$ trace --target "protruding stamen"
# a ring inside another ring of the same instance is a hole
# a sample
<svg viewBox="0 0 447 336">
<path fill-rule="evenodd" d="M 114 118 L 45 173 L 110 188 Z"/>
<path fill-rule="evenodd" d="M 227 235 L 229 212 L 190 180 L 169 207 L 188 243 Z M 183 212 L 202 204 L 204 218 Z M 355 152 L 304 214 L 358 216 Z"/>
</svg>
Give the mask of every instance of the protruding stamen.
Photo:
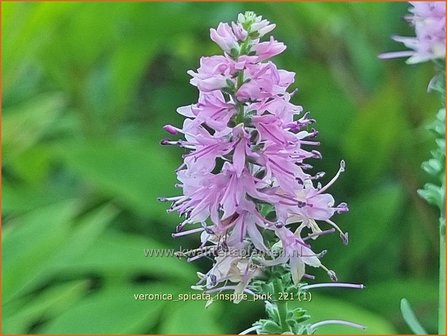
<svg viewBox="0 0 447 336">
<path fill-rule="evenodd" d="M 341 173 L 343 173 L 345 170 L 345 161 L 343 160 L 341 160 L 339 169 L 334 177 L 323 187 L 319 190 L 317 194 L 319 194 L 325 191 L 337 180 Z"/>
<path fill-rule="evenodd" d="M 190 288 L 194 290 L 198 290 L 202 291 L 204 290 L 204 286 L 202 285 L 192 285 Z"/>
<path fill-rule="evenodd" d="M 316 129 L 312 128 L 312 130 L 309 134 L 308 137 L 313 138 L 318 136 L 319 134 L 319 133 Z"/>
<path fill-rule="evenodd" d="M 333 209 L 335 209 L 337 213 L 348 212 L 349 210 L 348 205 L 344 202 L 343 202 L 338 205 L 338 206 Z"/>
<path fill-rule="evenodd" d="M 176 135 L 178 131 L 178 128 L 177 128 L 173 126 L 168 124 L 168 125 L 163 126 L 163 129 L 169 133 L 173 135 Z"/>
<path fill-rule="evenodd" d="M 305 241 L 312 238 L 328 234 L 334 233 L 336 231 L 333 227 L 332 229 L 330 229 L 318 232 L 313 232 L 315 233 L 310 234 L 304 238 L 303 237 L 303 241 Z"/>
<path fill-rule="evenodd" d="M 296 127 L 301 128 L 306 126 L 310 124 L 315 122 L 315 119 L 310 119 L 308 118 L 310 113 L 308 112 L 307 112 L 297 121 L 296 122 Z"/>
<path fill-rule="evenodd" d="M 342 325 L 346 325 L 355 328 L 363 330 L 366 330 L 367 328 L 366 326 L 351 322 L 342 320 L 325 320 L 312 324 L 310 327 L 313 333 L 317 328 L 318 328 L 325 325 L 337 324 Z"/>
<path fill-rule="evenodd" d="M 178 172 L 181 170 L 186 167 L 186 163 L 184 161 L 178 168 L 177 167 L 175 171 Z"/>
<path fill-rule="evenodd" d="M 338 280 L 336 274 L 333 270 L 329 270 L 326 266 L 322 265 L 320 267 L 327 272 L 327 273 L 332 281 L 337 282 Z"/>
<path fill-rule="evenodd" d="M 337 282 L 338 280 L 338 279 L 335 272 L 333 270 L 329 270 L 328 273 L 329 276 L 332 281 Z"/>
<path fill-rule="evenodd" d="M 171 202 L 176 201 L 181 199 L 185 197 L 183 196 L 177 196 L 175 197 L 158 197 L 157 200 L 161 202 L 168 202 L 166 201 Z"/>
<path fill-rule="evenodd" d="M 179 140 L 175 141 L 167 139 L 164 139 L 160 141 L 161 146 L 162 145 L 172 145 L 179 146 L 179 147 L 191 150 L 193 150 L 195 149 L 195 145 L 192 145 L 187 142 Z"/>
<path fill-rule="evenodd" d="M 319 258 L 320 259 L 326 255 L 328 251 L 326 250 L 321 251 L 320 253 L 316 255 L 318 259 Z"/>
<path fill-rule="evenodd" d="M 340 171 L 343 172 L 345 171 L 345 162 L 346 161 L 342 160 L 340 162 Z"/>
<path fill-rule="evenodd" d="M 348 232 L 345 233 L 341 234 L 340 233 L 340 238 L 341 238 L 344 245 L 348 245 L 349 241 L 349 239 Z"/>
<path fill-rule="evenodd" d="M 164 139 L 160 141 L 160 144 L 163 145 L 178 145 L 179 143 L 179 141 L 173 141 L 168 139 Z"/>
<path fill-rule="evenodd" d="M 183 236 L 195 233 L 201 232 L 205 230 L 205 229 L 201 227 L 199 228 L 198 228 L 186 231 L 182 231 L 175 233 L 172 234 L 172 237 L 175 238 L 182 236 Z"/>
<path fill-rule="evenodd" d="M 310 179 L 317 180 L 325 176 L 325 172 L 320 172 L 316 173 L 313 177 L 309 177 L 312 178 Z"/>
<path fill-rule="evenodd" d="M 306 290 L 312 289 L 315 288 L 337 287 L 338 288 L 345 288 L 362 289 L 366 287 L 362 284 L 341 283 L 317 283 L 319 284 L 314 284 L 306 285 L 302 286 L 301 289 Z"/>
<path fill-rule="evenodd" d="M 196 256 L 187 258 L 187 262 L 192 262 L 196 260 L 206 256 L 208 254 L 206 253 L 202 253 L 204 254 L 200 254 Z"/>
<path fill-rule="evenodd" d="M 256 331 L 262 327 L 260 326 L 255 326 L 251 327 L 245 330 L 238 334 L 241 335 L 246 335 L 250 333 L 251 332 Z"/>
<path fill-rule="evenodd" d="M 300 144 L 304 145 L 308 145 L 319 146 L 320 144 L 320 142 L 314 141 L 310 141 L 302 140 L 301 139 Z M 321 155 L 321 154 L 317 152 L 317 153 Z"/>
<path fill-rule="evenodd" d="M 296 89 L 295 89 L 290 93 L 290 97 L 292 97 L 297 94 L 299 90 L 298 89 L 297 87 Z"/>
<path fill-rule="evenodd" d="M 323 158 L 322 157 L 321 153 L 315 150 L 312 150 L 311 152 L 314 158 L 319 159 Z"/>
<path fill-rule="evenodd" d="M 329 224 L 333 227 L 340 233 L 340 237 L 342 240 L 343 244 L 347 245 L 349 241 L 348 238 L 348 234 L 343 232 L 338 226 L 338 225 L 333 222 L 332 221 L 328 219 L 328 220 L 324 221 Z"/>
</svg>

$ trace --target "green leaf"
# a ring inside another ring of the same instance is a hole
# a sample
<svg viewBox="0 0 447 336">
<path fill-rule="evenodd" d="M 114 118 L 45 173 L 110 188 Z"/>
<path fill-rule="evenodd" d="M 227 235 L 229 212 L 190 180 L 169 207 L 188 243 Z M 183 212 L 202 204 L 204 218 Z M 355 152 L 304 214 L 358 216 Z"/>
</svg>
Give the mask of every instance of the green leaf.
<svg viewBox="0 0 447 336">
<path fill-rule="evenodd" d="M 7 163 L 23 151 L 31 147 L 48 132 L 50 131 L 54 122 L 61 110 L 63 105 L 63 97 L 59 94 L 50 93 L 38 96 L 12 108 L 7 108 L 3 115 L 2 130 L 2 144 L 4 159 Z"/>
<path fill-rule="evenodd" d="M 344 129 L 351 124 L 354 117 L 356 108 L 351 99 L 342 90 L 346 88 L 341 85 L 332 77 L 328 76 L 328 72 L 327 67 L 322 64 L 303 59 L 298 66 L 297 71 L 300 75 L 299 89 L 300 89 L 300 97 L 302 100 L 312 102 L 312 105 L 308 107 L 311 111 L 311 116 L 317 120 L 317 127 L 319 131 L 319 136 L 322 144 L 327 143 L 334 147 L 339 145 L 347 135 L 340 137 L 340 129 Z M 316 90 L 314 83 L 321 83 L 321 88 Z"/>
<path fill-rule="evenodd" d="M 307 313 L 307 311 L 306 311 L 301 308 L 297 308 L 292 311 L 293 317 L 298 323 L 302 323 L 309 319 L 310 317 Z"/>
<path fill-rule="evenodd" d="M 417 319 L 407 299 L 403 298 L 401 301 L 401 309 L 402 315 L 407 324 L 413 332 L 413 333 L 418 334 L 428 334 L 425 330 L 421 325 Z"/>
<path fill-rule="evenodd" d="M 342 298 L 357 305 L 365 305 L 366 302 L 370 310 L 385 315 L 400 330 L 406 330 L 399 308 L 399 302 L 402 297 L 406 297 L 412 304 L 420 319 L 424 321 L 424 325 L 430 330 L 436 330 L 436 316 L 438 296 L 436 281 L 423 281 L 415 279 L 403 278 L 394 278 L 381 281 L 367 283 L 367 288 L 361 292 L 347 291 L 343 292 Z"/>
<path fill-rule="evenodd" d="M 57 316 L 82 297 L 87 291 L 88 285 L 88 281 L 84 280 L 76 280 L 51 287 L 40 294 L 31 297 L 31 300 L 21 300 L 19 305 L 14 302 L 4 305 L 3 310 L 4 318 L 2 331 L 6 334 L 26 334 L 30 326 L 35 322 L 42 318 L 48 319 Z"/>
<path fill-rule="evenodd" d="M 221 334 L 225 332 L 223 324 L 217 318 L 221 310 L 221 306 L 217 301 L 205 310 L 205 301 L 188 301 L 184 302 L 172 302 L 166 309 L 159 332 L 161 334 Z M 199 315 L 201 319 L 197 319 Z M 197 321 L 193 323 L 192 321 Z"/>
<path fill-rule="evenodd" d="M 161 300 L 149 301 L 141 301 L 135 300 L 134 295 L 142 293 L 172 293 L 172 289 L 163 284 L 152 284 L 149 286 L 142 286 L 128 285 L 116 287 L 111 287 L 105 290 L 101 290 L 85 298 L 78 303 L 70 307 L 42 327 L 38 333 L 55 334 L 119 334 L 123 333 L 127 334 L 136 333 L 146 330 L 154 326 L 158 321 L 163 308 L 167 302 Z"/>
<path fill-rule="evenodd" d="M 151 239 L 131 234 L 125 234 L 110 230 L 105 232 L 96 240 L 94 245 L 84 253 L 69 263 L 65 263 L 62 258 L 55 267 L 62 272 L 75 273 L 95 273 L 104 274 L 110 277 L 115 277 L 119 275 L 123 275 L 130 277 L 133 275 L 151 275 L 156 276 L 162 279 L 172 279 L 184 283 L 192 283 L 196 278 L 196 272 L 193 266 L 174 256 L 145 257 L 145 249 L 150 249 L 167 250 L 168 248 L 162 244 Z"/>
<path fill-rule="evenodd" d="M 160 154 L 164 149 L 151 144 L 146 144 L 124 141 L 116 142 L 112 140 L 106 143 L 101 142 L 67 145 L 61 148 L 60 155 L 67 165 L 85 179 L 92 185 L 96 187 L 98 192 L 117 199 L 123 205 L 131 208 L 143 215 L 153 218 L 161 217 L 165 220 L 174 221 L 174 217 L 165 215 L 166 205 L 157 201 L 157 197 L 174 193 L 173 186 L 175 182 L 175 163 L 167 157 Z"/>
<path fill-rule="evenodd" d="M 118 211 L 112 204 L 107 204 L 82 217 L 73 228 L 70 234 L 70 239 L 57 251 L 52 259 L 52 263 L 56 264 L 71 263 L 84 254 L 90 248 L 97 243 L 98 239 L 103 235 L 106 228 L 117 215 Z"/>
<path fill-rule="evenodd" d="M 444 199 L 445 191 L 444 187 L 442 187 L 435 185 L 431 183 L 427 183 L 424 185 L 424 189 L 421 189 L 417 190 L 418 194 L 423 198 L 429 203 L 437 206 L 442 209 L 444 203 Z"/>
<path fill-rule="evenodd" d="M 282 333 L 282 328 L 276 323 L 272 321 L 268 320 L 260 320 L 262 327 L 262 332 L 265 334 L 278 334 Z"/>
<path fill-rule="evenodd" d="M 299 302 L 297 301 L 289 301 L 289 306 L 292 307 L 300 306 L 307 311 L 311 317 L 310 322 L 313 323 L 324 320 L 330 320 L 334 319 L 347 320 L 367 326 L 367 331 L 361 331 L 347 326 L 335 325 L 324 326 L 317 329 L 317 334 L 394 334 L 395 330 L 391 324 L 382 316 L 371 312 L 361 307 L 350 303 L 344 299 L 335 299 L 322 295 L 316 290 L 312 292 L 312 300 Z M 357 295 L 361 296 L 363 292 L 358 292 Z"/>
<path fill-rule="evenodd" d="M 56 188 L 48 184 L 44 190 L 41 184 L 34 185 L 26 184 L 17 185 L 10 182 L 6 179 L 2 183 L 2 209 L 3 213 L 8 215 L 15 214 L 19 214 L 25 212 L 32 211 L 39 208 L 65 200 L 73 199 L 73 194 L 70 188 L 63 186 L 59 186 Z"/>
<path fill-rule="evenodd" d="M 134 92 L 138 89 L 137 85 L 139 81 L 144 74 L 145 67 L 149 64 L 157 49 L 158 45 L 158 41 L 148 44 L 145 34 L 141 34 L 144 36 L 138 35 L 124 45 L 117 49 L 110 61 L 108 72 L 112 75 L 110 91 L 110 97 L 115 104 L 115 108 L 123 108 L 125 102 L 127 102 Z"/>
<path fill-rule="evenodd" d="M 439 162 L 439 160 L 433 158 L 423 162 L 422 167 L 428 174 L 435 176 L 440 172 L 441 172 L 443 167 L 442 166 L 441 162 Z"/>
<path fill-rule="evenodd" d="M 22 84 L 16 82 L 20 75 L 29 75 L 24 70 L 29 63 L 30 59 L 34 61 L 38 51 L 50 41 L 53 36 L 53 32 L 58 30 L 58 23 L 64 20 L 66 15 L 70 13 L 72 9 L 77 7 L 79 4 L 71 3 L 25 3 L 8 3 L 2 5 L 3 53 L 2 62 L 4 71 L 2 75 L 3 89 L 5 93 L 14 88 L 13 85 Z"/>
<path fill-rule="evenodd" d="M 403 191 L 399 185 L 387 185 L 371 190 L 364 194 L 360 195 L 349 204 L 350 211 L 348 216 L 341 217 L 337 222 L 345 231 L 349 232 L 350 241 L 341 259 L 337 253 L 331 253 L 324 257 L 330 263 L 334 257 L 333 262 L 338 264 L 337 269 L 340 273 L 345 275 L 355 263 L 361 262 L 367 258 L 375 258 L 369 254 L 382 244 L 382 237 L 386 236 L 389 232 L 389 225 L 399 214 L 404 200 L 403 195 Z M 368 230 L 364 228 L 373 228 Z M 380 251 L 375 253 L 376 256 Z"/>
<path fill-rule="evenodd" d="M 47 183 L 48 176 L 51 171 L 51 165 L 54 155 L 53 147 L 47 144 L 40 142 L 35 144 L 31 147 L 15 154 L 12 160 L 8 160 L 8 171 L 12 171 L 15 177 L 20 178 L 22 183 L 15 183 L 21 186 L 32 187 L 38 186 L 42 190 L 42 185 Z"/>
<path fill-rule="evenodd" d="M 385 81 L 381 88 L 369 99 L 352 121 L 344 133 L 343 138 L 343 144 L 346 155 L 346 161 L 350 163 L 354 169 L 362 172 L 362 187 L 365 186 L 389 168 L 398 145 L 407 133 L 408 127 L 404 115 L 403 106 L 400 94 L 400 88 L 398 84 L 391 81 Z"/>
<path fill-rule="evenodd" d="M 37 209 L 7 223 L 3 236 L 2 284 L 3 302 L 7 302 L 22 293 L 31 288 L 48 276 L 47 270 L 48 262 L 54 254 L 54 251 L 62 247 L 69 235 L 71 222 L 78 210 L 78 203 L 73 201 L 68 201 L 46 207 Z"/>
</svg>

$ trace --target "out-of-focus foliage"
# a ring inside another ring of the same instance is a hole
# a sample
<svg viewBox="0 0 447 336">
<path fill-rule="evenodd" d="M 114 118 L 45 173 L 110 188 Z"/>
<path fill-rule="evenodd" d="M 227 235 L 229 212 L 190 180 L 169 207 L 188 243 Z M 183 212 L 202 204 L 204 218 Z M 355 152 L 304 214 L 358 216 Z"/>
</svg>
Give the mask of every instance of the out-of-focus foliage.
<svg viewBox="0 0 447 336">
<path fill-rule="evenodd" d="M 3 333 L 238 333 L 263 315 L 263 302 L 217 303 L 205 310 L 203 301 L 136 301 L 134 293 L 189 293 L 197 271 L 209 268 L 209 260 L 192 265 L 174 258 L 144 257 L 144 249 L 190 247 L 197 237 L 175 241 L 170 236 L 179 218 L 165 213 L 165 205 L 156 203 L 157 195 L 174 195 L 175 173 L 181 152 L 157 145 L 164 136 L 161 126 L 167 123 L 180 124 L 182 119 L 175 112 L 176 107 L 195 102 L 198 93 L 188 83 L 187 69 L 196 69 L 200 56 L 218 53 L 218 49 L 208 38 L 209 27 L 235 19 L 239 11 L 253 10 L 278 25 L 274 35 L 289 46 L 284 55 L 276 58 L 279 66 L 296 72 L 299 91 L 293 102 L 303 105 L 317 119 L 324 162 L 315 161 L 316 169 L 327 171 L 326 180 L 336 171 L 340 158 L 347 161 L 347 171 L 332 191 L 339 201 L 349 202 L 351 212 L 336 220 L 350 235 L 350 246 L 344 247 L 336 237 L 321 238 L 329 252 L 324 262 L 337 272 L 340 280 L 366 283 L 364 291 L 316 290 L 312 303 L 300 303 L 311 312 L 313 322 L 326 318 L 346 318 L 369 326 L 368 333 L 409 332 L 399 313 L 400 298 L 406 297 L 429 333 L 435 333 L 437 300 L 437 213 L 416 194 L 426 178 L 419 165 L 428 158 L 433 139 L 425 127 L 436 109 L 437 100 L 425 91 L 432 74 L 432 65 L 406 66 L 403 61 L 378 61 L 376 54 L 396 48 L 389 35 L 411 33 L 401 17 L 407 12 L 404 3 L 73 3 L 2 3 L 2 35 L 3 246 Z M 348 333 L 347 327 L 323 327 L 319 332 Z M 326 281 L 326 275 L 318 270 L 317 278 Z"/>
</svg>

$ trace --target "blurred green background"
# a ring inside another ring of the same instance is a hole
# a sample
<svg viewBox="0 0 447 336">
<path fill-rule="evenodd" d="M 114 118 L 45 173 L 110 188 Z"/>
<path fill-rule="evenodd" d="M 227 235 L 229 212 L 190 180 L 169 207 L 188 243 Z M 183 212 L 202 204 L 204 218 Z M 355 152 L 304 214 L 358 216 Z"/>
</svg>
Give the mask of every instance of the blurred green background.
<svg viewBox="0 0 447 336">
<path fill-rule="evenodd" d="M 440 104 L 435 95 L 425 92 L 433 71 L 431 63 L 408 67 L 403 60 L 381 61 L 376 58 L 379 52 L 402 49 L 388 37 L 392 34 L 414 35 L 402 18 L 407 12 L 407 3 L 2 3 L 2 77 L 3 95 L 2 144 L 3 272 L 2 277 L 3 333 L 238 333 L 263 316 L 263 302 L 217 303 L 205 310 L 203 301 L 174 302 L 134 300 L 133 293 L 188 293 L 198 271 L 208 269 L 210 261 L 188 264 L 175 258 L 145 258 L 144 248 L 196 247 L 198 238 L 170 239 L 179 217 L 165 213 L 166 205 L 157 203 L 156 196 L 175 195 L 175 168 L 182 162 L 179 149 L 161 147 L 158 141 L 166 136 L 161 128 L 166 123 L 181 125 L 182 121 L 175 108 L 196 102 L 197 92 L 189 83 L 188 69 L 197 69 L 200 56 L 221 53 L 209 39 L 209 29 L 222 21 L 235 20 L 239 11 L 252 10 L 278 25 L 273 35 L 288 45 L 286 52 L 275 59 L 278 66 L 297 73 L 295 86 L 300 90 L 294 101 L 311 111 L 320 133 L 322 160 L 315 162 L 316 169 L 327 171 L 325 182 L 337 171 L 339 159 L 346 159 L 347 171 L 331 190 L 338 201 L 347 201 L 352 211 L 334 220 L 350 234 L 350 246 L 344 247 L 335 235 L 318 239 L 315 249 L 328 248 L 325 264 L 336 271 L 341 281 L 362 282 L 368 287 L 363 291 L 315 290 L 312 303 L 302 303 L 316 321 L 326 318 L 341 318 L 368 325 L 368 333 L 409 333 L 398 310 L 401 297 L 406 297 L 429 332 L 436 333 L 437 287 L 437 212 L 415 194 L 428 178 L 420 169 L 420 163 L 428 158 L 434 141 L 425 128 Z M 358 333 L 344 327 L 323 327 L 319 333 Z M 317 280 L 328 281 L 326 274 L 316 269 Z"/>
</svg>

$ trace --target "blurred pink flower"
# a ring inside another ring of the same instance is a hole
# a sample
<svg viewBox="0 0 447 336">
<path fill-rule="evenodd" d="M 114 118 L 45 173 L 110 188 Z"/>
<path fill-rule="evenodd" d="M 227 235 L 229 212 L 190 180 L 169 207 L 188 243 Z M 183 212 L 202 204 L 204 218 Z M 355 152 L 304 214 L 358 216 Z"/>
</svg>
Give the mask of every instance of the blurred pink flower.
<svg viewBox="0 0 447 336">
<path fill-rule="evenodd" d="M 445 16 L 446 6 L 444 1 L 436 1 L 432 2 L 424 1 L 410 3 L 412 7 L 409 10 L 411 14 L 406 17 L 410 25 L 414 26 L 416 35 L 415 37 L 410 37 L 394 36 L 393 39 L 404 44 L 408 48 L 413 49 L 405 51 L 392 52 L 379 55 L 380 58 L 385 59 L 400 57 L 409 57 L 406 63 L 413 64 L 433 60 L 445 58 Z"/>
</svg>

